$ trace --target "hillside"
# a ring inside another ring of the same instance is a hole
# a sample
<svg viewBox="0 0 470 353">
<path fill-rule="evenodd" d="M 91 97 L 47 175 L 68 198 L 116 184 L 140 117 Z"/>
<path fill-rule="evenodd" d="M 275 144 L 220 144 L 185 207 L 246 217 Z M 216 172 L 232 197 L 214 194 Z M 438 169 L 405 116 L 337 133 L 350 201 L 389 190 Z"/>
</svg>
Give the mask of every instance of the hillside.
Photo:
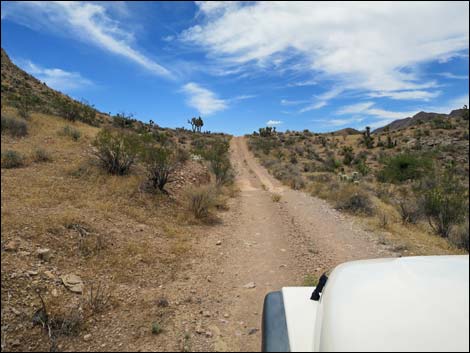
<svg viewBox="0 0 470 353">
<path fill-rule="evenodd" d="M 47 86 L 46 83 L 40 81 L 33 76 L 25 72 L 13 63 L 3 48 L 1 50 L 1 95 L 2 105 L 24 108 L 29 111 L 33 111 L 62 116 L 69 114 L 76 114 L 76 119 L 81 120 L 89 124 L 97 125 L 109 121 L 109 116 L 98 111 L 86 102 L 79 102 L 66 95 Z"/>
<path fill-rule="evenodd" d="M 250 148 L 271 174 L 286 185 L 327 200 L 337 209 L 363 217 L 369 220 L 374 228 L 386 229 L 407 244 L 406 248 L 414 248 L 417 244 L 402 234 L 428 234 L 431 239 L 436 239 L 436 233 L 457 247 L 469 249 L 468 220 L 469 148 L 469 122 L 467 109 L 457 109 L 448 114 L 420 113 L 413 117 L 397 121 L 372 133 L 366 131 L 360 134 L 314 133 L 307 130 L 282 133 L 265 128 L 248 137 Z"/>
<path fill-rule="evenodd" d="M 154 124 L 145 124 L 124 116 L 106 117 L 95 111 L 84 119 L 83 111 L 91 112 L 89 108 L 46 86 L 14 65 L 2 49 L 1 174 L 2 350 L 31 351 L 102 349 L 106 346 L 137 350 L 147 343 L 159 350 L 180 350 L 179 333 L 171 331 L 155 343 L 151 325 L 158 325 L 166 330 L 174 324 L 173 307 L 168 309 L 168 299 L 178 295 L 178 289 L 167 288 L 192 259 L 191 250 L 197 240 L 210 231 L 233 192 L 228 180 L 231 174 L 227 158 L 229 136 L 221 134 L 195 133 L 188 130 L 162 128 Z M 211 166 L 215 158 L 225 174 L 222 178 Z M 22 115 L 22 102 L 27 97 L 27 113 Z M 43 323 L 44 312 L 49 320 Z M 75 109 L 63 109 L 64 105 Z"/>
<path fill-rule="evenodd" d="M 385 126 L 379 128 L 373 131 L 374 135 L 375 134 L 387 131 L 394 131 L 409 128 L 413 126 L 421 125 L 427 123 L 437 120 L 444 120 L 450 118 L 454 118 L 463 117 L 466 113 L 468 117 L 468 110 L 462 109 L 457 109 L 448 114 L 428 113 L 423 111 L 416 114 L 412 117 L 401 119 L 396 120 L 389 124 Z"/>
</svg>

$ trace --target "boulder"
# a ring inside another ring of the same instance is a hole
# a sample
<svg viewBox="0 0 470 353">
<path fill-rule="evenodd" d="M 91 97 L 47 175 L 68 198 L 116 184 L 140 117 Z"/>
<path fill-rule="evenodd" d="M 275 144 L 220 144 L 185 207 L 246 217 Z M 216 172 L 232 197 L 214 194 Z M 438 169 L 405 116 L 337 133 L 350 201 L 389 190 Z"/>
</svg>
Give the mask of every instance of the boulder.
<svg viewBox="0 0 470 353">
<path fill-rule="evenodd" d="M 75 293 L 81 294 L 83 292 L 84 286 L 82 279 L 78 276 L 74 274 L 66 274 L 68 275 L 63 275 L 60 277 L 65 287 L 72 292 Z"/>
</svg>

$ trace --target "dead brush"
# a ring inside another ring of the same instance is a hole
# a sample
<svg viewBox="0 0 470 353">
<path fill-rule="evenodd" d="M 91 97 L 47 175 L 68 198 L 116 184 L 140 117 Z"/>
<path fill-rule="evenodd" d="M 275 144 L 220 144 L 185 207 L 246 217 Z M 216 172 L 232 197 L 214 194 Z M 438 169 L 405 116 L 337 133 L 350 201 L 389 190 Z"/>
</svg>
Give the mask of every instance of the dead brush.
<svg viewBox="0 0 470 353">
<path fill-rule="evenodd" d="M 79 236 L 78 243 L 78 248 L 80 252 L 83 256 L 87 256 L 98 253 L 105 248 L 105 243 L 104 238 L 101 234 L 92 232 L 90 228 L 79 223 L 66 224 L 66 228 L 73 230 L 77 232 Z"/>
<path fill-rule="evenodd" d="M 189 208 L 197 219 L 206 218 L 209 214 L 210 208 L 214 207 L 215 201 L 215 189 L 210 185 L 208 186 L 203 186 L 191 188 L 187 193 L 189 201 Z"/>
<path fill-rule="evenodd" d="M 111 297 L 111 293 L 109 289 L 104 286 L 99 281 L 97 285 L 91 284 L 90 289 L 88 295 L 86 299 L 86 303 L 90 310 L 92 314 L 101 313 L 105 310 L 110 302 Z"/>
<path fill-rule="evenodd" d="M 281 195 L 276 193 L 275 193 L 273 194 L 272 194 L 271 198 L 273 202 L 277 203 L 280 202 L 281 198 Z"/>
<path fill-rule="evenodd" d="M 382 213 L 378 215 L 379 221 L 379 227 L 383 229 L 387 229 L 389 224 L 389 220 L 387 215 L 386 213 Z"/>
<path fill-rule="evenodd" d="M 35 291 L 41 302 L 41 307 L 33 314 L 32 321 L 33 327 L 37 326 L 41 326 L 48 335 L 50 343 L 50 352 L 58 351 L 57 341 L 60 336 L 78 336 L 84 323 L 84 317 L 79 307 L 74 307 L 62 312 L 50 312 L 43 298 L 42 298 L 39 288 Z"/>
</svg>

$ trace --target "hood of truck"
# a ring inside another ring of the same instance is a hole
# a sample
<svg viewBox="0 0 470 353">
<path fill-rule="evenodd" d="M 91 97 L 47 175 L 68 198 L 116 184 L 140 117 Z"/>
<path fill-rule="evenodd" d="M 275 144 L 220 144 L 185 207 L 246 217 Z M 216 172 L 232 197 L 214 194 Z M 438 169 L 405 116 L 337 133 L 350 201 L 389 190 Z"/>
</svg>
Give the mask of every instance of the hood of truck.
<svg viewBox="0 0 470 353">
<path fill-rule="evenodd" d="M 431 257 L 415 257 L 357 261 L 346 263 L 337 267 L 330 275 L 314 316 L 315 324 L 312 347 L 316 351 L 469 351 L 469 256 L 433 256 Z"/>
</svg>

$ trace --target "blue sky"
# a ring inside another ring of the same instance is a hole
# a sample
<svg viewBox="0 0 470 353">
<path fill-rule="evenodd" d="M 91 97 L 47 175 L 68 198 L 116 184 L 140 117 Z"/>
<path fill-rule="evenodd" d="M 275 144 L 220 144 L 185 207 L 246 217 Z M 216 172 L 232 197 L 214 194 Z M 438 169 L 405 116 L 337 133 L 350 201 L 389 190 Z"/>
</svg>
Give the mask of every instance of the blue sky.
<svg viewBox="0 0 470 353">
<path fill-rule="evenodd" d="M 421 110 L 446 112 L 469 103 L 469 2 L 352 3 L 230 2 L 21 2 L 2 1 L 1 44 L 15 63 L 52 87 L 79 99 L 84 98 L 104 112 L 127 112 L 144 121 L 152 120 L 164 127 L 182 127 L 191 116 L 202 115 L 207 130 L 244 134 L 266 125 L 275 125 L 280 130 L 295 130 L 330 131 L 346 127 L 362 128 L 367 125 L 377 127 L 399 118 L 407 117 Z"/>
</svg>

